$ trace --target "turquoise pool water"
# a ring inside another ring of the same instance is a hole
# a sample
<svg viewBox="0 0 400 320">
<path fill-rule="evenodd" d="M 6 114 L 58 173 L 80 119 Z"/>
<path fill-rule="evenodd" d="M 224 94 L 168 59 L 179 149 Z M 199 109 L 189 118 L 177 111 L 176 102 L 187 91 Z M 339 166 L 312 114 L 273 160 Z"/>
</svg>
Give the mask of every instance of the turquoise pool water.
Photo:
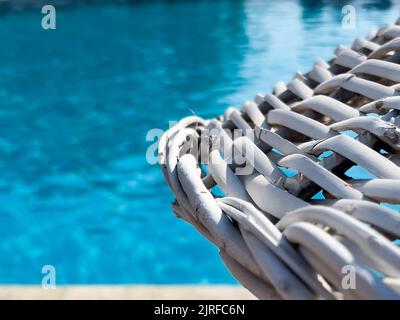
<svg viewBox="0 0 400 320">
<path fill-rule="evenodd" d="M 43 265 L 55 265 L 58 283 L 70 284 L 79 283 L 235 283 L 220 261 L 216 250 L 189 226 L 173 216 L 169 204 L 174 199 L 163 181 L 158 167 L 146 163 L 145 152 L 150 143 L 145 138 L 149 128 L 168 128 L 168 123 L 194 113 L 204 117 L 214 117 L 230 105 L 239 106 L 245 99 L 252 99 L 257 92 L 268 92 L 277 80 L 289 80 L 296 70 L 309 70 L 316 56 L 329 59 L 337 43 L 350 44 L 354 37 L 364 35 L 376 26 L 396 20 L 400 6 L 391 1 L 353 2 L 357 9 L 357 28 L 352 30 L 341 29 L 341 5 L 325 1 L 323 5 L 313 5 L 311 1 L 219 1 L 213 2 L 156 1 L 125 5 L 83 5 L 59 8 L 57 12 L 57 29 L 50 31 L 41 30 L 41 10 L 3 11 L 0 17 L 0 197 L 0 283 L 41 284 Z"/>
</svg>

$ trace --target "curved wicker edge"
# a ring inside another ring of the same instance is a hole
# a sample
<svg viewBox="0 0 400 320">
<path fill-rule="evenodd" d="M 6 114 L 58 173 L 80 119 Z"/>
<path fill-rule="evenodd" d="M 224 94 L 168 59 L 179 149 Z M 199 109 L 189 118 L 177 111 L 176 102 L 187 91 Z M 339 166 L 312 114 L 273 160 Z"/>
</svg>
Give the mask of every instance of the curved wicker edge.
<svg viewBox="0 0 400 320">
<path fill-rule="evenodd" d="M 397 211 L 378 205 L 382 202 L 400 204 L 400 94 L 400 26 L 399 21 L 394 25 L 385 26 L 365 38 L 356 39 L 350 49 L 339 45 L 335 52 L 335 58 L 328 62 L 317 60 L 312 70 L 305 74 L 297 73 L 289 84 L 277 83 L 272 94 L 257 95 L 254 102 L 246 102 L 241 112 L 230 107 L 221 118 L 209 121 L 196 117 L 185 118 L 165 133 L 159 142 L 159 161 L 166 181 L 177 198 L 172 208 L 176 215 L 190 223 L 205 237 L 219 248 L 221 257 L 228 269 L 244 286 L 261 299 L 400 299 L 400 250 L 392 241 L 400 237 L 400 216 Z M 373 175 L 374 179 L 354 180 L 344 174 L 356 164 Z M 356 289 L 346 288 L 346 272 L 355 274 Z M 244 135 L 231 135 L 236 128 L 253 134 L 252 139 Z M 210 191 L 217 184 L 223 192 L 223 197 L 216 196 Z M 252 170 L 247 173 L 237 159 L 242 159 Z M 323 200 L 314 200 L 313 196 L 322 190 L 324 196 Z M 296 170 L 290 178 L 281 168 Z M 352 137 L 345 135 L 344 131 L 352 131 Z"/>
</svg>

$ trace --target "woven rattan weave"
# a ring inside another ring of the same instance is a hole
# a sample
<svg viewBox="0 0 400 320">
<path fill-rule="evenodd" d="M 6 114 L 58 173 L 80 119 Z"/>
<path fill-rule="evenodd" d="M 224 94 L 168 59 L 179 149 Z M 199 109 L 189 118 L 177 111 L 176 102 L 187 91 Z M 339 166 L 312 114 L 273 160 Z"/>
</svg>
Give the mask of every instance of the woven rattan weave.
<svg viewBox="0 0 400 320">
<path fill-rule="evenodd" d="M 277 83 L 272 94 L 257 95 L 254 102 L 246 102 L 241 111 L 229 107 L 223 116 L 210 120 L 193 117 L 185 118 L 165 133 L 159 142 L 159 160 L 166 181 L 176 197 L 173 207 L 175 214 L 193 225 L 201 234 L 218 247 L 224 263 L 237 280 L 260 299 L 400 299 L 400 249 L 395 243 L 400 237 L 400 213 L 395 209 L 400 199 L 400 20 L 395 24 L 382 27 L 365 38 L 356 39 L 350 48 L 340 46 L 336 49 L 334 58 L 328 62 L 318 60 L 311 71 L 305 74 L 297 73 L 289 84 Z M 366 173 L 366 179 L 354 179 L 349 172 L 355 167 Z"/>
</svg>

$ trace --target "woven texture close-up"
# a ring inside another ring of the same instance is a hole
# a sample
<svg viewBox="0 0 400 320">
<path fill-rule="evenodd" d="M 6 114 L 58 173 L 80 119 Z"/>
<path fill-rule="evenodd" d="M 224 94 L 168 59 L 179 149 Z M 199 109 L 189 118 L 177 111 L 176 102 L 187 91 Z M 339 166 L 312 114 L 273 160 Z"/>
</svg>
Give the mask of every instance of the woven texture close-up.
<svg viewBox="0 0 400 320">
<path fill-rule="evenodd" d="M 363 38 L 356 39 L 350 47 L 338 46 L 331 61 L 317 60 L 311 71 L 304 73 L 297 72 L 289 83 L 278 82 L 271 93 L 257 94 L 253 102 L 246 101 L 241 109 L 228 108 L 222 116 L 207 120 L 195 116 L 184 118 L 163 135 L 159 143 L 159 161 L 164 177 L 176 199 L 172 206 L 175 214 L 195 227 L 202 235 L 219 248 L 220 256 L 232 275 L 246 288 L 260 299 L 400 299 L 400 215 L 399 211 L 400 197 L 400 19 L 394 24 L 384 26 Z M 352 172 L 361 172 L 356 178 Z"/>
</svg>

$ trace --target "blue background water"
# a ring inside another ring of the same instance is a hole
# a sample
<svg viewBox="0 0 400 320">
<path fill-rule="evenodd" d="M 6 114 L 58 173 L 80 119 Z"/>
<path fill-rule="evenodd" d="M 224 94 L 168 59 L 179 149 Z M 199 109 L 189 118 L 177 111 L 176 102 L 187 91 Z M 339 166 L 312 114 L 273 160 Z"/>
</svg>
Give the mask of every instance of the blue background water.
<svg viewBox="0 0 400 320">
<path fill-rule="evenodd" d="M 37 10 L 3 12 L 0 18 L 0 208 L 0 283 L 41 283 L 41 266 L 51 264 L 57 268 L 57 283 L 235 283 L 220 261 L 216 250 L 188 225 L 172 216 L 170 205 L 173 198 L 163 181 L 158 167 L 147 164 L 144 152 L 150 144 L 145 137 L 150 128 L 168 128 L 168 123 L 194 113 L 204 117 L 212 117 L 221 113 L 229 105 L 240 106 L 244 100 L 253 98 L 257 92 L 267 93 L 277 80 L 289 80 L 296 70 L 308 71 L 316 57 L 329 58 L 338 43 L 349 45 L 354 37 L 364 35 L 380 24 L 394 21 L 400 11 L 398 4 L 390 1 L 356 2 L 357 26 L 355 30 L 341 29 L 341 7 L 349 1 L 336 4 L 326 1 L 318 5 L 310 1 L 218 1 L 214 2 L 154 1 L 128 5 L 82 5 L 57 9 L 57 30 L 46 31 L 41 28 L 42 14 Z"/>
</svg>

